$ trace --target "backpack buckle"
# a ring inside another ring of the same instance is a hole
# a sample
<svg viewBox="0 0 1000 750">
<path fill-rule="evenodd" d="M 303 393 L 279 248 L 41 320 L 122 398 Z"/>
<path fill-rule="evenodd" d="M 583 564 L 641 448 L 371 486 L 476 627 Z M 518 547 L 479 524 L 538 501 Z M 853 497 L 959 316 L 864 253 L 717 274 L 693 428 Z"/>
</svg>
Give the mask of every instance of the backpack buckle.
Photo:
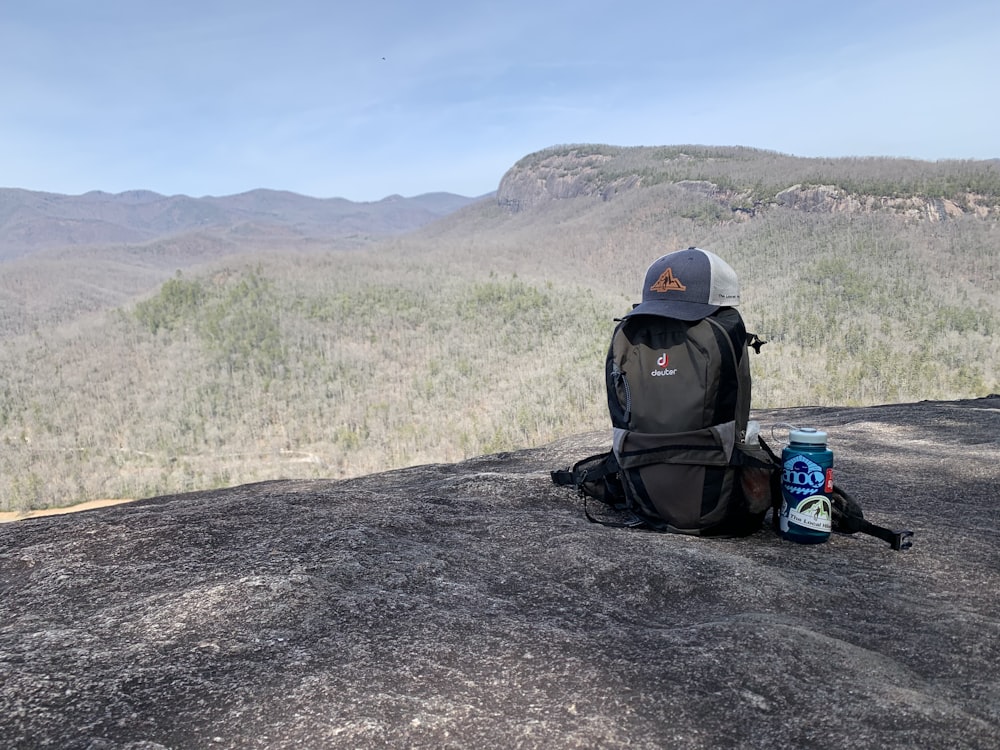
<svg viewBox="0 0 1000 750">
<path fill-rule="evenodd" d="M 893 550 L 902 550 L 909 549 L 912 545 L 913 532 L 908 530 L 904 530 L 902 531 L 891 531 L 890 534 L 892 538 L 888 540 Z"/>
<path fill-rule="evenodd" d="M 903 530 L 897 531 L 884 528 L 864 521 L 861 530 L 863 532 L 884 540 L 890 544 L 893 550 L 899 551 L 908 549 L 912 547 L 912 538 L 914 534 L 911 530 Z"/>
</svg>

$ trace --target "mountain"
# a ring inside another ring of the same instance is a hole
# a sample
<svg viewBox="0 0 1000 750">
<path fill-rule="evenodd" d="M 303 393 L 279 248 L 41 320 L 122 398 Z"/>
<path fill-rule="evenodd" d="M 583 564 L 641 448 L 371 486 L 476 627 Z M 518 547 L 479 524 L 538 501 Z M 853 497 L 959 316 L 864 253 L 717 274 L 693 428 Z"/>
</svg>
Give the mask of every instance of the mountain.
<svg viewBox="0 0 1000 750">
<path fill-rule="evenodd" d="M 360 203 L 338 198 L 318 199 L 283 191 L 257 190 L 226 197 L 163 196 L 146 190 L 111 194 L 96 191 L 74 196 L 0 188 L 0 338 L 44 326 L 64 324 L 81 316 L 111 309 L 152 290 L 178 272 L 230 258 L 265 253 L 289 253 L 360 247 L 419 228 L 480 199 L 445 193 L 431 193 L 410 198 L 394 195 L 375 202 Z"/>
<path fill-rule="evenodd" d="M 628 191 L 667 183 L 715 202 L 737 218 L 752 216 L 759 209 L 780 205 L 807 211 L 833 212 L 882 210 L 937 221 L 969 214 L 983 218 L 1000 216 L 1000 159 L 977 161 L 962 160 L 929 162 L 905 159 L 873 158 L 820 159 L 799 157 L 743 147 L 672 146 L 668 147 L 628 147 L 573 145 L 548 148 L 520 159 L 502 178 L 497 191 L 497 203 L 516 213 L 551 201 L 587 197 L 608 201 Z"/>
<path fill-rule="evenodd" d="M 409 198 L 394 195 L 377 202 L 353 202 L 342 198 L 318 199 L 287 192 L 260 189 L 232 196 L 194 198 L 182 195 L 168 196 L 141 190 L 112 194 L 96 191 L 73 196 L 5 188 L 0 190 L 0 261 L 46 250 L 68 247 L 144 243 L 172 236 L 203 232 L 228 232 L 242 235 L 283 233 L 289 237 L 332 238 L 353 235 L 377 236 L 409 231 L 432 221 L 476 200 L 448 193 L 435 193 Z"/>
</svg>

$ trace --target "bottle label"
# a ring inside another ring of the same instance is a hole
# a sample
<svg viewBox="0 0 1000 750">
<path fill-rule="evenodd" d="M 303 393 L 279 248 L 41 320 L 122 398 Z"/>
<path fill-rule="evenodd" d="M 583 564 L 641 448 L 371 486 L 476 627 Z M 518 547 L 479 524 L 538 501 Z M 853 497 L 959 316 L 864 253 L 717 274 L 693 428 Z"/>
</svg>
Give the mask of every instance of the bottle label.
<svg viewBox="0 0 1000 750">
<path fill-rule="evenodd" d="M 797 498 L 803 498 L 823 491 L 827 480 L 826 471 L 807 456 L 800 454 L 792 454 L 783 462 L 782 485 L 786 492 Z M 832 485 L 832 469 L 830 475 L 830 481 Z"/>
<path fill-rule="evenodd" d="M 819 534 L 829 534 L 832 529 L 831 501 L 827 493 L 832 492 L 833 472 L 831 467 L 819 465 L 810 455 L 801 453 L 786 453 L 783 461 L 781 482 L 783 503 L 779 519 L 780 528 L 783 533 L 789 533 L 791 526 Z"/>
<path fill-rule="evenodd" d="M 788 508 L 787 522 L 816 531 L 829 533 L 832 529 L 830 500 L 822 494 L 809 497 L 803 500 L 795 506 Z"/>
</svg>

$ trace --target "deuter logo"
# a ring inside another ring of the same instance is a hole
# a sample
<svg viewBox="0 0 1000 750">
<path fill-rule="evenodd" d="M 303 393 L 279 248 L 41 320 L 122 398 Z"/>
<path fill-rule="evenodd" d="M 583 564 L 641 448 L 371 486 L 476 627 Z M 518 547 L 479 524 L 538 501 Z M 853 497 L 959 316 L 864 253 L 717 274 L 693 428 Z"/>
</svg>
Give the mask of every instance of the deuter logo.
<svg viewBox="0 0 1000 750">
<path fill-rule="evenodd" d="M 823 492 L 827 477 L 823 468 L 803 455 L 793 455 L 783 464 L 782 483 L 785 490 L 793 495 L 803 497 Z"/>
<path fill-rule="evenodd" d="M 662 352 L 656 360 L 657 369 L 652 370 L 650 374 L 654 377 L 669 376 L 675 375 L 677 372 L 677 368 L 668 369 L 669 357 L 667 352 Z"/>
</svg>

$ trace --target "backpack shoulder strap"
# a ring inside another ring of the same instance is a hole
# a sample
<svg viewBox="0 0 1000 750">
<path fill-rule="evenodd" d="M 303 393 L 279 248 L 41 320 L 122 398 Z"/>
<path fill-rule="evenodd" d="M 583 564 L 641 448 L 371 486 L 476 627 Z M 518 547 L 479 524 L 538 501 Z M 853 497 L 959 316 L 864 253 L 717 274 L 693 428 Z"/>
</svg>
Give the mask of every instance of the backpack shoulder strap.
<svg viewBox="0 0 1000 750">
<path fill-rule="evenodd" d="M 713 329 L 722 361 L 716 404 L 716 423 L 735 418 L 739 441 L 744 438 L 749 416 L 751 396 L 751 385 L 749 365 L 747 354 L 747 333 L 741 317 L 734 308 L 724 308 L 714 315 L 705 319 Z"/>
</svg>

